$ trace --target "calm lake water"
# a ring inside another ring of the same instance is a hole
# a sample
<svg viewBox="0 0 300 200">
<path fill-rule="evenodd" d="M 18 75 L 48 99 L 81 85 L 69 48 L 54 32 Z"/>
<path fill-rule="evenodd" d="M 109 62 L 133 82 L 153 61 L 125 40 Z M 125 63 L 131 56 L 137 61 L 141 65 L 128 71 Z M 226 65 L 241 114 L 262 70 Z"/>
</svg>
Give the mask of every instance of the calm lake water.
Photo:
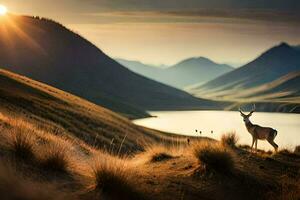
<svg viewBox="0 0 300 200">
<path fill-rule="evenodd" d="M 236 131 L 239 138 L 239 144 L 246 144 L 251 145 L 252 137 L 247 131 L 239 112 L 233 111 L 156 111 L 154 112 L 150 112 L 151 115 L 156 117 L 137 120 L 134 120 L 134 123 L 143 126 L 151 128 L 176 134 L 191 136 L 204 136 L 213 138 L 219 140 L 222 134 L 231 131 Z M 279 148 L 287 148 L 293 150 L 296 145 L 300 145 L 300 114 L 267 113 L 259 112 L 255 112 L 250 119 L 253 124 L 257 124 L 262 126 L 271 127 L 277 130 L 278 134 L 275 141 L 279 146 Z M 266 141 L 262 141 L 258 140 L 258 147 L 266 150 L 273 149 L 271 145 Z M 200 135 L 199 131 L 203 132 Z M 198 129 L 198 132 L 194 131 Z"/>
</svg>

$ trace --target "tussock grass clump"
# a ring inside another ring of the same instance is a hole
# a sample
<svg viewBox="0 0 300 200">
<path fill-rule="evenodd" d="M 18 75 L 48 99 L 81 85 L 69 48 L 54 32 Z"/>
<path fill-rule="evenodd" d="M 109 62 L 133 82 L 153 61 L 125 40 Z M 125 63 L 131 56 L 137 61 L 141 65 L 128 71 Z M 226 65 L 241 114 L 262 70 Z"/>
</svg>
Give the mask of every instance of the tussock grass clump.
<svg viewBox="0 0 300 200">
<path fill-rule="evenodd" d="M 1 200 L 42 200 L 40 199 L 47 200 L 53 200 L 51 199 L 61 200 L 76 199 L 74 196 L 68 195 L 65 193 L 60 192 L 50 185 L 38 183 L 25 179 L 22 175 L 18 174 L 13 170 L 13 166 L 5 166 L 0 163 L 0 194 Z"/>
<path fill-rule="evenodd" d="M 293 158 L 297 158 L 300 157 L 300 154 L 295 153 L 288 149 L 282 149 L 275 154 L 276 155 L 280 155 L 289 157 Z"/>
<path fill-rule="evenodd" d="M 49 144 L 44 146 L 39 149 L 40 151 L 38 162 L 40 166 L 47 170 L 49 170 L 59 172 L 68 172 L 71 166 L 70 160 L 68 156 L 66 147 L 62 145 L 58 144 Z"/>
<path fill-rule="evenodd" d="M 229 147 L 233 148 L 237 146 L 236 145 L 238 141 L 238 137 L 235 132 L 228 132 L 230 133 L 223 134 L 221 137 L 221 144 L 225 147 Z"/>
<path fill-rule="evenodd" d="M 202 143 L 200 142 L 193 146 L 193 151 L 194 155 L 197 159 L 205 171 L 213 171 L 224 174 L 230 174 L 233 172 L 234 168 L 234 159 L 231 153 L 225 148 L 217 144 Z"/>
<path fill-rule="evenodd" d="M 175 157 L 174 155 L 177 153 L 178 155 L 178 148 L 176 147 L 169 147 L 165 145 L 161 144 L 153 144 L 149 146 L 148 145 L 145 149 L 145 153 L 144 151 L 141 155 L 142 159 L 143 158 L 148 162 L 152 163 L 165 161 L 171 159 Z"/>
<path fill-rule="evenodd" d="M 28 160 L 33 159 L 35 156 L 35 138 L 32 136 L 30 132 L 24 130 L 23 132 L 17 128 L 12 131 L 11 130 L 11 135 L 9 141 L 9 146 L 16 157 L 21 159 Z"/>
<path fill-rule="evenodd" d="M 101 160 L 97 159 L 92 167 L 92 171 L 93 185 L 89 188 L 98 193 L 99 193 L 101 197 L 110 199 L 137 200 L 145 199 L 144 195 L 139 191 L 137 190 L 138 186 L 136 184 L 136 175 L 133 170 L 129 168 L 124 161 L 121 161 L 114 158 L 106 157 Z"/>
<path fill-rule="evenodd" d="M 299 145 L 295 147 L 294 152 L 296 154 L 300 155 L 300 145 Z"/>
</svg>

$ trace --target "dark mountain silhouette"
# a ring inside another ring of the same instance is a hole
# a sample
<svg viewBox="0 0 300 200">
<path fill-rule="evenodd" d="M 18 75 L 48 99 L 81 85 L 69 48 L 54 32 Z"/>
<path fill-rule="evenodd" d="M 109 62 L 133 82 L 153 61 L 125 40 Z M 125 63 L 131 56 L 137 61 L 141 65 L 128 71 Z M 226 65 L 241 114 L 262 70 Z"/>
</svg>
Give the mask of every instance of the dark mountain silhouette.
<svg viewBox="0 0 300 200">
<path fill-rule="evenodd" d="M 90 42 L 59 24 L 51 20 L 31 17 L 27 17 L 10 15 L 4 19 L 0 26 L 0 64 L 3 68 L 45 83 L 87 99 L 93 102 L 121 113 L 136 117 L 146 116 L 145 110 L 180 109 L 196 109 L 205 108 L 211 106 L 211 102 L 195 98 L 186 93 L 143 77 L 132 72 L 110 58 Z"/>
<path fill-rule="evenodd" d="M 194 91 L 201 90 L 213 90 L 214 92 L 227 90 L 235 88 L 248 88 L 258 86 L 262 84 L 270 82 L 275 80 L 291 72 L 295 72 L 300 70 L 300 52 L 293 47 L 285 43 L 281 43 L 281 44 L 272 48 L 264 53 L 256 59 L 240 68 L 219 77 L 197 88 L 194 88 Z"/>
<path fill-rule="evenodd" d="M 204 83 L 217 77 L 234 69 L 228 65 L 222 64 L 218 64 L 206 58 L 202 57 L 197 58 L 190 58 L 182 61 L 174 65 L 167 68 L 160 68 L 149 65 L 147 65 L 137 61 L 130 61 L 122 59 L 118 59 L 117 61 L 125 66 L 129 69 L 137 73 L 157 81 L 179 88 L 184 88 L 191 85 Z"/>
</svg>

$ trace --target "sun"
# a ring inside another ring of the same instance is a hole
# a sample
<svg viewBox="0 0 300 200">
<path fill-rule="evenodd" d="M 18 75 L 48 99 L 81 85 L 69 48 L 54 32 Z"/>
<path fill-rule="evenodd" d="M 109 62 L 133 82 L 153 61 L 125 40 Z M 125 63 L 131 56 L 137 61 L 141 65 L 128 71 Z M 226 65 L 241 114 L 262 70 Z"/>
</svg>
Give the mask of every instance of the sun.
<svg viewBox="0 0 300 200">
<path fill-rule="evenodd" d="M 2 5 L 0 5 L 0 15 L 2 15 L 2 16 L 6 14 L 7 13 L 7 9 L 6 6 Z"/>
</svg>

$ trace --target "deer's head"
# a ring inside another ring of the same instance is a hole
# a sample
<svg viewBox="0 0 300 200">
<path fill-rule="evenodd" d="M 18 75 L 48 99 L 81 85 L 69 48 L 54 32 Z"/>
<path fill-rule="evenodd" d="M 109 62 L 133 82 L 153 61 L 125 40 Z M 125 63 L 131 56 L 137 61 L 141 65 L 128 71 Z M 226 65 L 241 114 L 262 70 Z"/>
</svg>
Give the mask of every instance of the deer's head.
<svg viewBox="0 0 300 200">
<path fill-rule="evenodd" d="M 253 115 L 251 114 L 255 112 L 255 103 L 252 110 L 251 110 L 249 114 L 242 113 L 244 112 L 240 109 L 242 108 L 239 108 L 239 111 L 242 117 L 243 117 L 243 121 L 246 123 L 247 123 L 251 120 L 248 119 Z"/>
</svg>

